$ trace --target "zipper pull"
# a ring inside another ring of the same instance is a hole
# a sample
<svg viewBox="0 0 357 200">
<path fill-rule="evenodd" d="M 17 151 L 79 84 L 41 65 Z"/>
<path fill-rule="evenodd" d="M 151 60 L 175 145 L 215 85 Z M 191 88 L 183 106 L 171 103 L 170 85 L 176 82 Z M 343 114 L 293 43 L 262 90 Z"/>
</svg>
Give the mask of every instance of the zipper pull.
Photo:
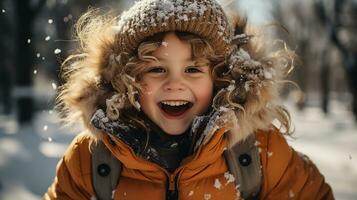
<svg viewBox="0 0 357 200">
<path fill-rule="evenodd" d="M 175 176 L 171 175 L 169 177 L 169 191 L 173 192 L 174 190 L 175 192 L 175 184 L 176 186 L 175 180 Z"/>
</svg>

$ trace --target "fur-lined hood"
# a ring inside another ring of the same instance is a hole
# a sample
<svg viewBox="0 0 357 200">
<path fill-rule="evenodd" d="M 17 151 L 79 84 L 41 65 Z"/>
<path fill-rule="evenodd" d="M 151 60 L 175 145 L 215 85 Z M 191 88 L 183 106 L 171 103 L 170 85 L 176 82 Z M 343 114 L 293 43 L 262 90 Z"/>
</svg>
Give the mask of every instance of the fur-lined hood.
<svg viewBox="0 0 357 200">
<path fill-rule="evenodd" d="M 240 131 L 231 132 L 230 136 L 232 145 L 245 138 L 250 134 L 259 129 L 265 130 L 269 128 L 273 120 L 277 119 L 285 130 L 289 130 L 290 121 L 288 113 L 277 104 L 281 80 L 292 68 L 293 53 L 284 46 L 274 50 L 274 46 L 280 46 L 263 37 L 252 29 L 247 28 L 245 20 L 237 18 L 226 27 L 233 27 L 230 50 L 224 57 L 224 63 L 219 77 L 226 80 L 219 85 L 212 104 L 216 110 L 229 110 L 227 119 L 236 122 L 239 126 L 230 126 Z M 128 62 L 125 52 L 121 52 L 118 46 L 118 38 L 112 26 L 116 18 L 100 15 L 93 11 L 84 15 L 78 23 L 78 34 L 81 40 L 80 53 L 69 58 L 63 63 L 63 77 L 66 82 L 61 88 L 57 100 L 57 107 L 65 120 L 70 123 L 77 122 L 79 117 L 82 121 L 83 125 L 94 133 L 99 131 L 90 124 L 92 116 L 99 109 L 119 115 L 121 109 L 126 109 L 130 112 L 138 112 L 139 106 L 137 102 L 137 92 L 134 87 L 136 83 L 134 79 L 123 74 L 121 67 Z M 124 85 L 114 86 L 112 80 L 119 76 Z M 126 95 L 125 102 L 122 106 L 119 98 L 111 98 L 117 96 Z M 120 108 L 109 111 L 113 103 Z M 112 103 L 107 102 L 111 99 Z"/>
</svg>

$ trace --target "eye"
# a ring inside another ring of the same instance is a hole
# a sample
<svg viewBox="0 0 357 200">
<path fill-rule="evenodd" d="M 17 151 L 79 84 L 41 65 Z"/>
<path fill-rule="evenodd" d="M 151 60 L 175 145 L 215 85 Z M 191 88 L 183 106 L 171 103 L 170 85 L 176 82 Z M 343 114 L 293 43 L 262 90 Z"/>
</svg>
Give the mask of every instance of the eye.
<svg viewBox="0 0 357 200">
<path fill-rule="evenodd" d="M 185 71 L 187 73 L 200 73 L 203 71 L 199 69 L 201 68 L 199 68 L 194 66 L 190 66 L 186 68 Z"/>
<path fill-rule="evenodd" d="M 149 73 L 163 73 L 167 71 L 162 67 L 152 67 L 146 72 Z"/>
</svg>

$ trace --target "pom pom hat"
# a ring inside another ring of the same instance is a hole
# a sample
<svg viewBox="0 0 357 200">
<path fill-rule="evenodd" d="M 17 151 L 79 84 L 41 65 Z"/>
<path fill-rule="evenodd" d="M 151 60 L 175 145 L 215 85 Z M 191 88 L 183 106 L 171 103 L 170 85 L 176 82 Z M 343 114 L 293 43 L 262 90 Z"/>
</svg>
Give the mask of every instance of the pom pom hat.
<svg viewBox="0 0 357 200">
<path fill-rule="evenodd" d="M 142 0 L 136 2 L 131 8 L 122 14 L 117 25 L 113 27 L 117 33 L 117 37 L 119 44 L 120 50 L 131 55 L 141 42 L 146 38 L 152 36 L 157 33 L 163 32 L 176 31 L 187 32 L 195 34 L 207 40 L 214 48 L 217 55 L 224 55 L 230 51 L 230 44 L 232 39 L 233 33 L 226 16 L 221 6 L 215 0 Z"/>
</svg>

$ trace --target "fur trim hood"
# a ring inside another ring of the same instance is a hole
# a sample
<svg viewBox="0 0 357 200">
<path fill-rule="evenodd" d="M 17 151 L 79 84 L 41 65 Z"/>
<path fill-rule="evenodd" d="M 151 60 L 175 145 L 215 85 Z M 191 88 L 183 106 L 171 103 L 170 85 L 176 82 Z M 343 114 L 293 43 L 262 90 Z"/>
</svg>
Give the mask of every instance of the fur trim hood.
<svg viewBox="0 0 357 200">
<path fill-rule="evenodd" d="M 232 145 L 259 129 L 265 130 L 269 128 L 273 120 L 277 119 L 285 130 L 289 131 L 290 121 L 288 113 L 276 103 L 282 78 L 290 72 L 294 54 L 284 46 L 274 49 L 277 45 L 264 38 L 253 30 L 246 28 L 246 21 L 237 17 L 228 23 L 225 28 L 230 28 L 229 33 L 235 33 L 230 36 L 229 50 L 223 56 L 222 68 L 217 72 L 219 79 L 224 81 L 215 86 L 217 90 L 213 102 L 213 107 L 217 110 L 230 110 L 227 115 L 239 125 L 239 131 L 232 131 L 230 135 Z M 78 34 L 81 42 L 80 53 L 69 57 L 63 64 L 63 77 L 66 82 L 60 89 L 57 99 L 57 107 L 62 117 L 68 122 L 73 123 L 81 119 L 84 126 L 88 128 L 95 134 L 98 130 L 90 124 L 91 118 L 98 109 L 106 110 L 107 116 L 112 119 L 116 119 L 124 112 L 139 112 L 140 106 L 136 101 L 138 93 L 135 87 L 138 83 L 131 77 L 123 73 L 122 67 L 129 61 L 128 53 L 121 50 L 118 39 L 117 30 L 112 30 L 117 18 L 98 14 L 98 11 L 91 11 L 82 17 L 78 23 Z M 119 77 L 123 85 L 113 85 L 112 80 Z M 238 126 L 232 126 L 237 130 Z"/>
</svg>

